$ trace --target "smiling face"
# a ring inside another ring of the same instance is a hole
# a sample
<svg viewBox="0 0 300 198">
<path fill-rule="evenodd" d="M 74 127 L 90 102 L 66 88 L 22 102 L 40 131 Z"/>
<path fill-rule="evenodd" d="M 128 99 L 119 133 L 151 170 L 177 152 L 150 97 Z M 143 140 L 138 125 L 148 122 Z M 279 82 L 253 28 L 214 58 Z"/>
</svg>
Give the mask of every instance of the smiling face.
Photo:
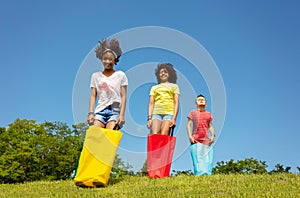
<svg viewBox="0 0 300 198">
<path fill-rule="evenodd" d="M 168 82 L 169 76 L 169 74 L 166 68 L 162 68 L 159 73 L 159 75 L 161 83 Z"/>
<path fill-rule="evenodd" d="M 101 60 L 105 70 L 109 70 L 113 69 L 113 68 L 115 64 L 115 57 L 111 52 L 107 52 L 104 54 L 103 55 Z"/>
</svg>

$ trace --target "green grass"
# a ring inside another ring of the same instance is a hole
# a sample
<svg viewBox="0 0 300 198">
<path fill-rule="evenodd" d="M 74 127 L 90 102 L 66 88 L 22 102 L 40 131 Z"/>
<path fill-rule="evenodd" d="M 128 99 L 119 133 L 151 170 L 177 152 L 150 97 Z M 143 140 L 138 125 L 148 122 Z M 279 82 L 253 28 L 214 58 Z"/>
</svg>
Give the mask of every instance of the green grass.
<svg viewBox="0 0 300 198">
<path fill-rule="evenodd" d="M 300 174 L 275 174 L 273 175 L 216 175 L 200 177 L 188 176 L 179 176 L 160 179 L 150 179 L 146 177 L 128 176 L 121 181 L 103 188 L 80 188 L 75 186 L 72 180 L 65 181 L 45 182 L 30 182 L 22 184 L 0 184 L 0 197 L 7 197 L 11 198 L 16 197 L 84 197 L 88 198 L 93 197 L 165 197 L 253 197 L 300 197 Z"/>
</svg>

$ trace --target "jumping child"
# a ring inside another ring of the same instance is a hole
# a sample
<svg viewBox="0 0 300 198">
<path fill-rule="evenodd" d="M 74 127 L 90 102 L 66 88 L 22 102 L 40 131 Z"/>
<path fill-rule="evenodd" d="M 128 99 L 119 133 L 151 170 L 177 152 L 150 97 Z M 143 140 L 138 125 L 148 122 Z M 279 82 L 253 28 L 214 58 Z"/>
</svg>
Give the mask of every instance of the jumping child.
<svg viewBox="0 0 300 198">
<path fill-rule="evenodd" d="M 214 132 L 214 128 L 212 124 L 213 117 L 212 117 L 211 113 L 205 110 L 206 104 L 206 98 L 202 95 L 197 95 L 196 102 L 197 110 L 192 110 L 188 115 L 188 121 L 186 126 L 187 134 L 191 143 L 191 147 L 190 147 L 193 160 L 194 172 L 195 175 L 210 175 L 212 170 L 212 158 L 213 156 L 212 149 L 210 146 L 214 141 L 215 136 Z M 193 129 L 191 134 L 191 125 L 193 125 Z"/>
<path fill-rule="evenodd" d="M 152 87 L 150 91 L 150 95 L 148 107 L 148 120 L 147 127 L 151 129 L 151 134 L 156 134 L 169 135 L 170 127 L 176 127 L 176 120 L 178 112 L 179 102 L 179 97 L 180 93 L 178 85 L 176 83 L 177 79 L 177 75 L 175 70 L 172 64 L 168 63 L 163 63 L 158 65 L 155 70 L 155 74 L 158 82 L 158 84 Z"/>
<path fill-rule="evenodd" d="M 124 72 L 116 70 L 114 68 L 123 52 L 120 47 L 117 39 L 103 39 L 99 44 L 96 49 L 96 57 L 100 59 L 105 70 L 97 72 L 92 75 L 90 84 L 91 90 L 87 123 L 96 125 L 100 127 L 105 128 L 113 129 L 116 124 L 121 127 L 125 122 L 124 116 L 126 104 L 126 93 L 128 82 L 128 80 Z M 96 98 L 98 98 L 97 106 L 95 107 L 96 102 Z"/>
</svg>

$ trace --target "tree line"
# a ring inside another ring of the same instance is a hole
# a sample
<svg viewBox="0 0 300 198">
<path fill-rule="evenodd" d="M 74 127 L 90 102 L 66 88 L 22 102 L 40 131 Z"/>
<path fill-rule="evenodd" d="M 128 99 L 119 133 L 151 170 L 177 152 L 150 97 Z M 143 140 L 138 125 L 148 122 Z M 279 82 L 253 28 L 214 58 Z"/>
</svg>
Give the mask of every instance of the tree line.
<svg viewBox="0 0 300 198">
<path fill-rule="evenodd" d="M 72 178 L 77 167 L 81 150 L 82 150 L 85 133 L 88 127 L 85 123 L 74 125 L 70 128 L 67 124 L 60 122 L 50 122 L 38 123 L 33 120 L 20 119 L 18 118 L 6 128 L 0 126 L 0 183 L 19 183 L 27 181 L 50 180 L 64 180 Z M 243 173 L 250 174 L 262 174 L 267 173 L 271 174 L 278 173 L 289 173 L 291 167 L 285 167 L 281 164 L 277 164 L 274 170 L 268 172 L 266 162 L 257 160 L 252 158 L 248 158 L 236 161 L 233 160 L 217 162 L 213 170 L 213 174 Z M 146 172 L 146 162 L 139 172 L 132 171 L 132 166 L 124 161 L 117 155 L 111 172 L 110 183 L 119 180 L 125 175 L 145 176 Z M 192 175 L 191 169 L 187 171 L 173 171 L 172 175 L 176 176 L 181 174 Z M 296 168 L 300 171 L 300 167 Z"/>
</svg>

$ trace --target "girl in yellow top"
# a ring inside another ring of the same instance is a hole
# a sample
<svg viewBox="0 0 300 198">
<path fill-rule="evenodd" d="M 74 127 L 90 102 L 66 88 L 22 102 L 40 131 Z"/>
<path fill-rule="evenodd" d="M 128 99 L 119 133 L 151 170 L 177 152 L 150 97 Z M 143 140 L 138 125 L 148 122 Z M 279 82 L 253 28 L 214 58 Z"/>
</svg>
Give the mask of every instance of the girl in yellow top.
<svg viewBox="0 0 300 198">
<path fill-rule="evenodd" d="M 169 135 L 169 131 L 170 127 L 176 127 L 176 120 L 178 112 L 179 101 L 179 97 L 180 93 L 178 85 L 176 83 L 177 79 L 177 75 L 175 70 L 172 64 L 168 63 L 162 63 L 157 66 L 155 73 L 158 83 L 158 85 L 156 85 L 151 88 L 148 109 L 148 120 L 147 127 L 150 128 L 153 134 L 158 134 Z"/>
</svg>

